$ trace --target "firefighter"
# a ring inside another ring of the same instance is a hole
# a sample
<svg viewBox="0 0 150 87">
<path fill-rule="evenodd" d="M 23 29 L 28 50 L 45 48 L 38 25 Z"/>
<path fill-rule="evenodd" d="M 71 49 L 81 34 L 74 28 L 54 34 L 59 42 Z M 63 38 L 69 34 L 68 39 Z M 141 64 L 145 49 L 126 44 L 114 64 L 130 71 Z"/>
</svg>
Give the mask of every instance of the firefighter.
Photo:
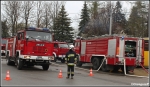
<svg viewBox="0 0 150 87">
<path fill-rule="evenodd" d="M 73 79 L 74 73 L 74 63 L 75 65 L 77 61 L 76 54 L 74 51 L 74 47 L 72 45 L 69 50 L 66 54 L 65 59 L 65 63 L 66 63 L 68 68 L 67 71 L 67 78 L 66 76 L 67 79 L 70 78 L 70 74 L 71 75 L 71 79 Z"/>
</svg>

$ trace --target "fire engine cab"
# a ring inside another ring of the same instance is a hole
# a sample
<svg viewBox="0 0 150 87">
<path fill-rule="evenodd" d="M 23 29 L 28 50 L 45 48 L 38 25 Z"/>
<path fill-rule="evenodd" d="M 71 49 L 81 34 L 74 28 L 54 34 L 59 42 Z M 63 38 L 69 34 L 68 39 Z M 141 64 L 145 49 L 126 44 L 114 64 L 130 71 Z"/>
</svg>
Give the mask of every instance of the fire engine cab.
<svg viewBox="0 0 150 87">
<path fill-rule="evenodd" d="M 51 43 L 52 41 L 52 33 L 48 30 L 50 29 L 44 28 L 38 28 L 31 27 L 24 29 L 17 32 L 17 35 L 16 35 L 12 37 L 8 38 L 8 42 L 6 46 L 7 46 L 7 56 L 6 54 L 7 65 L 12 65 L 12 64 L 17 66 L 18 70 L 20 70 L 22 69 L 24 65 L 31 66 L 38 65 L 42 66 L 43 70 L 48 70 L 49 68 L 50 63 L 51 65 L 51 60 L 53 60 L 54 59 L 53 54 L 53 43 Z"/>
<path fill-rule="evenodd" d="M 60 60 L 63 64 L 65 61 L 65 55 L 69 50 L 69 44 L 68 46 L 67 42 L 63 42 L 56 41 L 52 42 L 54 43 L 54 49 L 53 53 L 54 57 L 54 61 L 52 62 L 57 62 L 55 61 Z"/>
<path fill-rule="evenodd" d="M 1 40 L 1 45 L 0 43 L 1 47 L 1 58 L 5 58 L 6 57 L 5 52 L 6 54 L 6 47 L 7 39 L 3 38 Z"/>
<path fill-rule="evenodd" d="M 75 50 L 77 54 L 78 52 L 78 59 L 77 66 L 80 67 L 81 67 L 83 63 L 92 63 L 94 71 L 95 70 L 97 70 L 100 66 L 101 64 L 101 70 L 103 71 L 107 71 L 111 70 L 118 71 L 120 68 L 124 73 L 124 58 L 125 60 L 125 64 L 127 73 L 130 70 L 134 70 L 134 69 L 140 62 L 143 66 L 144 59 L 143 54 L 144 56 L 144 43 L 143 45 L 144 40 L 140 38 L 132 37 L 123 36 L 113 35 L 112 36 L 108 35 L 106 36 L 102 36 L 98 38 L 82 40 L 80 39 L 75 40 Z M 105 61 L 103 61 L 103 60 L 105 57 Z M 102 60 L 103 62 L 102 64 Z"/>
</svg>

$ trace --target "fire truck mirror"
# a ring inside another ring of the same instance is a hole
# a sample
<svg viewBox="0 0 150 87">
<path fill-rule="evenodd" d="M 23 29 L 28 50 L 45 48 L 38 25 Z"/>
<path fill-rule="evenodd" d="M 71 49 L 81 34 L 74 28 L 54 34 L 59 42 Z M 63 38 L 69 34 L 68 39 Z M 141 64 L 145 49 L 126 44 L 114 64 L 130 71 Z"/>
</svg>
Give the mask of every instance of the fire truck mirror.
<svg viewBox="0 0 150 87">
<path fill-rule="evenodd" d="M 29 38 L 29 36 L 26 36 L 26 40 L 30 39 Z"/>
<path fill-rule="evenodd" d="M 17 36 L 18 40 L 20 40 L 20 34 L 19 32 Z"/>
</svg>

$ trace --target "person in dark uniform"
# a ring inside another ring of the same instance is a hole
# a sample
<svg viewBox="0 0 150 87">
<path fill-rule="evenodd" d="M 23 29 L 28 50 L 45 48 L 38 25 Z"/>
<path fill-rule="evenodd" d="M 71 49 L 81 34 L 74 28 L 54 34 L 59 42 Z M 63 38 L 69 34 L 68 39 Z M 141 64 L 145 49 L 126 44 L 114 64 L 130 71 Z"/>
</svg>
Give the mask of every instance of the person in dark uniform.
<svg viewBox="0 0 150 87">
<path fill-rule="evenodd" d="M 77 60 L 76 56 L 77 56 L 75 52 L 74 51 L 74 47 L 72 47 L 74 46 L 70 47 L 69 51 L 66 53 L 65 60 L 65 64 L 66 62 L 68 69 L 67 70 L 68 74 L 67 72 L 67 78 L 66 76 L 67 79 L 70 78 L 70 73 L 71 75 L 71 79 L 73 79 L 74 73 L 74 64 L 76 64 Z"/>
</svg>

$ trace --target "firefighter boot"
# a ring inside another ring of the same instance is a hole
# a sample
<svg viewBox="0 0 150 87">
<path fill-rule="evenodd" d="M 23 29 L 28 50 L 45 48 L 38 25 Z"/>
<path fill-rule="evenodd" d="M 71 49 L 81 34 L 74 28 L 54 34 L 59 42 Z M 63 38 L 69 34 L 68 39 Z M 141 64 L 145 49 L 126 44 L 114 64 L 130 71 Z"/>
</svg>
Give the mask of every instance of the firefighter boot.
<svg viewBox="0 0 150 87">
<path fill-rule="evenodd" d="M 73 79 L 73 76 L 71 76 L 71 79 Z"/>
<path fill-rule="evenodd" d="M 71 78 L 70 77 L 70 74 L 68 74 L 66 78 L 67 79 Z"/>
<path fill-rule="evenodd" d="M 69 79 L 70 77 L 70 72 L 68 72 L 66 79 Z"/>
</svg>

